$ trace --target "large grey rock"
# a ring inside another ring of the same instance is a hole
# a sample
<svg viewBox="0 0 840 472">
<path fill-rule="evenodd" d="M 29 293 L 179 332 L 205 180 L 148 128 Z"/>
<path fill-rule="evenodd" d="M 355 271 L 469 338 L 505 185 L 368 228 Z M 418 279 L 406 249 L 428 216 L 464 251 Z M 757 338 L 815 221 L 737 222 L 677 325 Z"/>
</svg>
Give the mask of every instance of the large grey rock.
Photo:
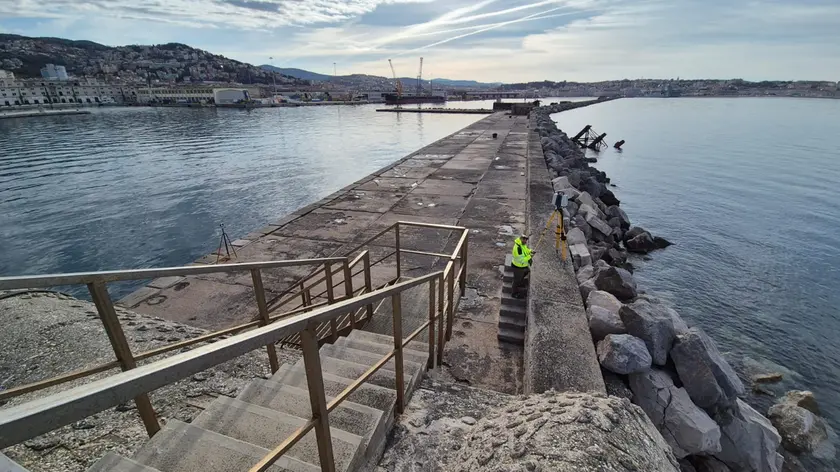
<svg viewBox="0 0 840 472">
<path fill-rule="evenodd" d="M 581 190 L 585 191 L 590 194 L 594 198 L 598 198 L 607 190 L 605 185 L 593 177 L 590 178 L 581 183 Z"/>
<path fill-rule="evenodd" d="M 596 342 L 604 339 L 607 335 L 614 334 L 622 334 L 626 333 L 626 329 L 618 314 L 599 306 L 590 306 L 587 310 L 587 316 L 590 332 L 593 338 Z M 591 297 L 594 292 L 589 292 Z"/>
<path fill-rule="evenodd" d="M 716 458 L 722 461 L 735 471 L 774 472 L 778 472 L 782 470 L 783 457 L 776 452 L 781 442 L 781 437 L 768 419 L 764 417 L 739 398 L 736 402 L 736 413 L 729 423 L 721 426 L 721 453 L 714 454 Z"/>
<path fill-rule="evenodd" d="M 576 273 L 576 278 L 579 284 L 580 284 L 594 277 L 595 273 L 595 269 L 593 265 L 587 265 L 589 266 L 579 267 Z"/>
<path fill-rule="evenodd" d="M 569 188 L 573 188 L 567 176 L 562 176 L 556 178 L 552 180 L 552 185 L 555 192 L 559 192 Z"/>
<path fill-rule="evenodd" d="M 821 414 L 819 406 L 812 391 L 803 391 L 791 390 L 784 395 L 780 401 L 786 403 L 792 403 L 808 410 L 817 415 Z"/>
<path fill-rule="evenodd" d="M 597 353 L 600 364 L 608 370 L 618 374 L 626 375 L 641 372 L 649 369 L 651 365 L 651 357 L 643 341 L 630 335 L 624 334 L 609 334 L 597 344 Z"/>
<path fill-rule="evenodd" d="M 630 239 L 625 239 L 625 246 L 629 252 L 645 254 L 657 249 L 656 245 L 651 234 L 646 232 L 644 232 Z"/>
<path fill-rule="evenodd" d="M 604 187 L 600 196 L 600 200 L 607 206 L 615 206 L 620 204 L 620 201 L 615 195 L 609 188 Z"/>
<path fill-rule="evenodd" d="M 602 243 L 594 243 L 587 247 L 592 260 L 599 260 L 603 259 L 609 249 L 609 246 Z"/>
<path fill-rule="evenodd" d="M 629 300 L 634 298 L 637 293 L 636 285 L 635 281 L 630 273 L 623 269 L 614 267 L 610 267 L 596 272 L 594 283 L 598 290 L 602 290 L 612 294 L 621 300 Z"/>
<path fill-rule="evenodd" d="M 599 208 L 593 197 L 587 191 L 583 191 L 577 196 L 577 201 L 580 206 L 587 205 L 593 208 Z M 570 178 L 571 181 L 571 175 Z"/>
<path fill-rule="evenodd" d="M 625 242 L 630 239 L 634 238 L 639 235 L 645 233 L 649 233 L 643 228 L 638 226 L 634 226 L 627 230 L 625 234 L 624 239 Z"/>
<path fill-rule="evenodd" d="M 714 454 L 721 451 L 721 431 L 718 425 L 702 410 L 693 403 L 684 389 L 676 387 L 668 374 L 658 369 L 650 369 L 643 372 L 630 375 L 630 387 L 634 395 L 633 401 L 645 411 L 673 450 L 676 457 L 681 458 L 695 454 Z"/>
<path fill-rule="evenodd" d="M 607 216 L 611 218 L 619 218 L 621 223 L 621 227 L 625 230 L 629 229 L 631 225 L 630 219 L 626 213 L 623 209 L 616 205 L 608 206 L 607 212 Z"/>
<path fill-rule="evenodd" d="M 631 303 L 623 306 L 619 313 L 628 333 L 643 340 L 652 356 L 654 364 L 665 365 L 670 351 L 677 334 L 672 316 L 659 305 L 652 304 L 645 299 L 639 299 Z"/>
<path fill-rule="evenodd" d="M 569 246 L 577 244 L 586 244 L 586 236 L 583 231 L 579 228 L 574 228 L 567 232 L 567 241 Z"/>
<path fill-rule="evenodd" d="M 694 402 L 702 408 L 709 410 L 730 407 L 739 395 L 744 394 L 744 385 L 730 365 L 723 357 L 712 340 L 700 329 L 695 327 L 678 336 L 670 353 L 681 381 Z M 628 332 L 633 333 L 625 319 L 628 328 Z"/>
<path fill-rule="evenodd" d="M 592 233 L 592 229 L 586 221 L 584 216 L 578 212 L 571 220 L 571 226 L 575 228 L 579 228 L 583 232 L 587 239 L 591 238 Z"/>
<path fill-rule="evenodd" d="M 584 208 L 589 209 L 589 205 L 584 207 L 581 207 L 580 212 L 585 215 L 585 219 L 587 223 L 590 227 L 599 232 L 606 237 L 611 235 L 613 231 L 610 225 L 606 221 L 601 218 L 593 211 L 589 211 L 586 213 L 583 212 Z"/>
<path fill-rule="evenodd" d="M 791 402 L 783 401 L 772 406 L 768 412 L 768 417 L 781 436 L 783 448 L 795 453 L 813 453 L 822 458 L 833 459 L 835 454 L 834 447 L 829 438 L 829 432 L 830 428 L 823 419 L 819 417 L 812 412 Z"/>
<path fill-rule="evenodd" d="M 575 268 L 585 267 L 591 265 L 592 261 L 592 257 L 586 244 L 575 244 L 569 246 L 569 252 L 573 262 Z"/>
<path fill-rule="evenodd" d="M 465 433 L 463 443 L 454 448 L 459 451 L 448 466 L 439 469 L 455 472 L 550 471 L 582 472 L 587 471 L 622 472 L 678 472 L 680 467 L 668 446 L 642 411 L 626 399 L 586 394 L 565 394 L 550 392 L 545 394 L 512 401 L 488 413 Z"/>
<path fill-rule="evenodd" d="M 597 290 L 594 280 L 594 276 L 592 279 L 587 280 L 579 285 L 580 290 L 582 298 L 586 299 L 591 292 Z"/>
<path fill-rule="evenodd" d="M 609 293 L 604 291 L 599 290 L 590 293 L 586 300 L 587 307 L 592 307 L 594 306 L 601 307 L 608 310 L 613 313 L 618 317 L 620 308 L 621 308 L 622 304 L 616 297 Z"/>
<path fill-rule="evenodd" d="M 712 456 L 694 456 L 691 461 L 697 472 L 732 472 L 732 470 L 724 463 Z"/>
</svg>

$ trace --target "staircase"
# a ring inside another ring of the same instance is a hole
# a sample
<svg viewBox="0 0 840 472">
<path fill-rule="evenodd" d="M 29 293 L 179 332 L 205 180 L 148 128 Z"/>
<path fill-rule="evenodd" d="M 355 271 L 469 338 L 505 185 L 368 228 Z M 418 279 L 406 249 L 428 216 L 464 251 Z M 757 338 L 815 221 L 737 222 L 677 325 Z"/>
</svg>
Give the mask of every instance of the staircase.
<svg viewBox="0 0 840 472">
<path fill-rule="evenodd" d="M 498 340 L 519 345 L 524 345 L 525 333 L 527 322 L 526 312 L 527 304 L 527 298 L 518 299 L 513 297 L 513 272 L 511 268 L 511 263 L 512 255 L 506 257 L 503 273 L 503 282 L 499 320 L 498 327 Z"/>
<path fill-rule="evenodd" d="M 190 424 L 172 419 L 130 459 L 109 453 L 91 467 L 88 472 L 222 472 L 247 471 L 307 421 L 312 416 L 303 359 L 292 365 L 285 364 L 269 379 L 254 380 L 235 398 L 219 397 Z M 394 360 L 391 360 L 329 414 L 333 450 L 337 472 L 369 470 L 377 463 L 385 447 L 387 435 L 394 423 L 396 401 Z M 394 342 L 392 337 L 354 329 L 348 336 L 321 347 L 320 358 L 327 401 L 339 394 L 391 350 Z M 314 428 L 268 470 L 295 472 L 321 472 Z M 422 379 L 428 358 L 428 345 L 413 340 L 404 350 L 404 380 L 406 401 Z"/>
</svg>

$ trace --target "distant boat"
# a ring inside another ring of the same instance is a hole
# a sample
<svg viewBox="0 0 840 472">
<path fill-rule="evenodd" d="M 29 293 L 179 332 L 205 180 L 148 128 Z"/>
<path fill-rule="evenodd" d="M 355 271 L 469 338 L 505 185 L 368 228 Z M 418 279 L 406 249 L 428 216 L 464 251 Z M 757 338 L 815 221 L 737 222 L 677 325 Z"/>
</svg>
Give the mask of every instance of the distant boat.
<svg viewBox="0 0 840 472">
<path fill-rule="evenodd" d="M 442 95 L 406 95 L 400 96 L 394 92 L 389 94 L 384 94 L 385 104 L 390 105 L 416 104 L 425 103 L 446 103 L 446 97 Z"/>
</svg>

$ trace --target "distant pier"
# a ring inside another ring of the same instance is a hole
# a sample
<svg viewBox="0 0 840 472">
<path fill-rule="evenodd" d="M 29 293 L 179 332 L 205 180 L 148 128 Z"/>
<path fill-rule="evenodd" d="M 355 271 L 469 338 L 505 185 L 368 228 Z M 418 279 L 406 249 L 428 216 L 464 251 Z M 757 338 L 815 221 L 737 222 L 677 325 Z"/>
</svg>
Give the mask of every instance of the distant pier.
<svg viewBox="0 0 840 472">
<path fill-rule="evenodd" d="M 494 110 L 488 109 L 457 109 L 435 108 L 383 108 L 375 110 L 378 112 L 386 112 L 399 113 L 403 112 L 410 113 L 421 113 L 444 114 L 492 114 Z"/>
<path fill-rule="evenodd" d="M 37 117 L 67 115 L 82 115 L 91 114 L 91 112 L 87 110 L 42 110 L 38 111 L 27 111 L 5 112 L 0 113 L 0 119 L 24 118 Z"/>
</svg>

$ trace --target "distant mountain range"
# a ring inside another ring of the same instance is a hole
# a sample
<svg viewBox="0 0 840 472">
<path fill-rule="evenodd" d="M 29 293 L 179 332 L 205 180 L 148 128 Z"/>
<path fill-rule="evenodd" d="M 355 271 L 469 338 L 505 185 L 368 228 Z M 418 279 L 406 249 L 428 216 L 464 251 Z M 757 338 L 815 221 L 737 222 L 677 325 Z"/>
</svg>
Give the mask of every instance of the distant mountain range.
<svg viewBox="0 0 840 472">
<path fill-rule="evenodd" d="M 269 65 L 262 65 L 261 68 L 291 77 L 318 82 L 334 82 L 340 85 L 352 86 L 357 85 L 361 82 L 367 81 L 369 86 L 379 82 L 384 86 L 393 86 L 393 79 L 386 77 L 362 74 L 358 74 L 339 76 L 332 76 L 295 68 L 281 68 Z M 472 80 L 431 79 L 431 81 L 427 80 L 423 80 L 423 87 L 428 88 L 431 82 L 434 86 L 449 87 L 461 87 L 478 88 L 497 87 L 502 83 L 484 83 Z M 416 86 L 417 81 L 416 77 L 403 77 L 399 79 L 406 88 L 410 89 Z"/>
</svg>

